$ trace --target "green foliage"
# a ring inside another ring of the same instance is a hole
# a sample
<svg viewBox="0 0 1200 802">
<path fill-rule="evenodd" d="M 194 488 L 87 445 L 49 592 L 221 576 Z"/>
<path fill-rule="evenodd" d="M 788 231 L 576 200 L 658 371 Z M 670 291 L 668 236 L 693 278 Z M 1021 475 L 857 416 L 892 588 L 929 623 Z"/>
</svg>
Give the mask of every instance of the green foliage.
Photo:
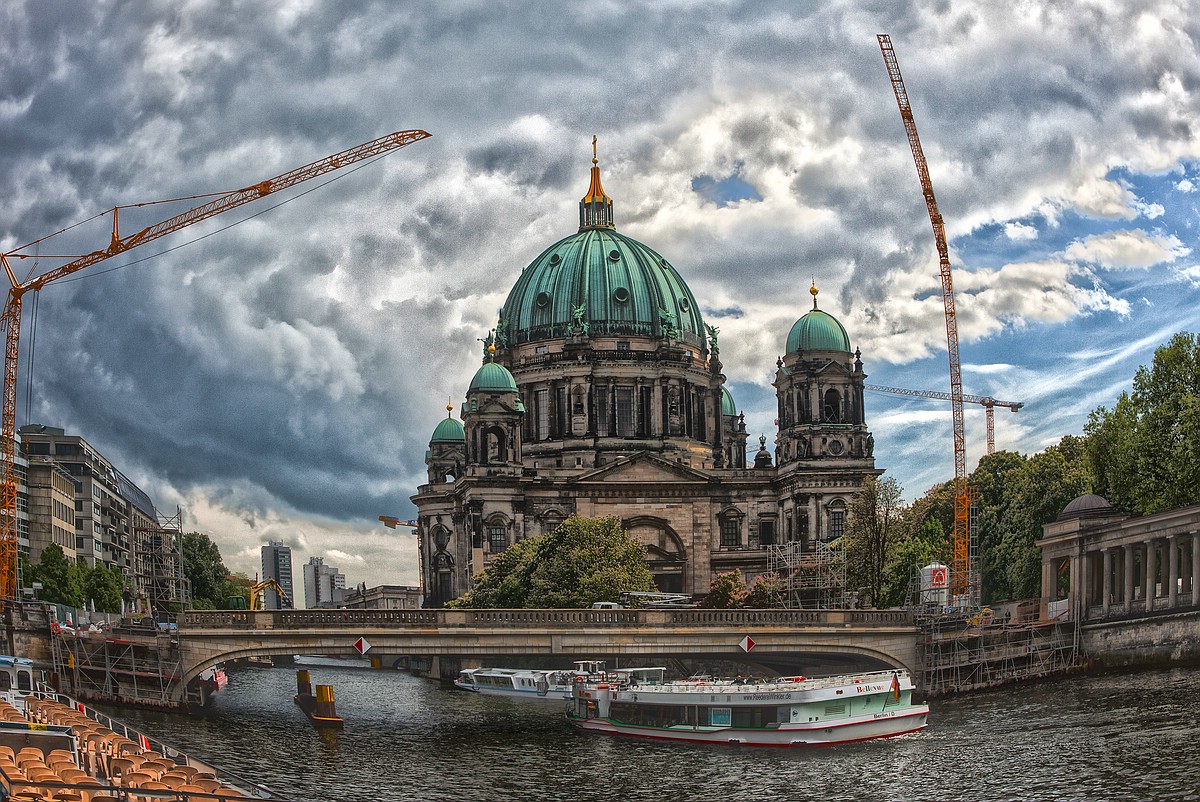
<svg viewBox="0 0 1200 802">
<path fill-rule="evenodd" d="M 906 518 L 901 535 L 890 554 L 884 572 L 880 607 L 901 606 L 909 602 L 909 596 L 917 570 L 933 562 L 944 562 L 950 547 L 941 522 L 933 518 L 928 518 L 918 524 L 914 532 L 912 522 Z"/>
<path fill-rule="evenodd" d="M 214 609 L 249 609 L 251 591 L 254 581 L 243 573 L 236 573 L 223 578 L 220 585 L 220 598 L 213 601 Z M 230 599 L 242 598 L 242 605 L 238 606 L 231 605 Z"/>
<path fill-rule="evenodd" d="M 743 607 L 748 591 L 742 572 L 736 569 L 730 572 L 718 574 L 711 582 L 709 592 L 700 604 L 701 608 L 724 609 Z"/>
<path fill-rule="evenodd" d="M 782 577 L 776 572 L 769 572 L 759 575 L 749 587 L 743 599 L 742 606 L 755 609 L 776 608 L 783 605 L 786 594 L 786 585 Z"/>
<path fill-rule="evenodd" d="M 42 550 L 38 564 L 31 569 L 31 581 L 41 582 L 43 586 L 39 596 L 43 600 L 71 607 L 82 608 L 85 603 L 83 576 L 78 566 L 67 559 L 61 547 L 56 544 L 50 544 Z"/>
<path fill-rule="evenodd" d="M 1200 502 L 1200 340 L 1192 333 L 1179 333 L 1155 352 L 1151 367 L 1141 366 L 1134 377 L 1132 393 L 1123 394 L 1111 411 L 1101 407 L 1092 412 L 1087 428 L 1087 452 L 1096 480 L 1096 491 L 1119 509 L 1146 515 Z"/>
<path fill-rule="evenodd" d="M 198 609 L 227 609 L 227 596 L 232 595 L 227 588 L 229 572 L 222 559 L 219 549 L 206 533 L 190 532 L 183 535 L 183 572 L 190 581 L 194 603 Z M 205 607 L 199 606 L 205 602 L 211 606 Z"/>
<path fill-rule="evenodd" d="M 598 601 L 617 601 L 622 591 L 647 592 L 656 589 L 646 561 L 646 548 L 623 531 L 618 517 L 590 518 L 571 516 L 550 534 L 517 542 L 495 557 L 484 570 L 475 576 L 471 590 L 447 605 L 456 608 L 585 608 Z"/>
<path fill-rule="evenodd" d="M 96 611 L 110 613 L 120 613 L 123 587 L 122 576 L 118 570 L 108 568 L 102 563 L 97 563 L 96 567 L 88 568 L 81 565 L 80 569 L 83 574 L 83 583 L 86 598 L 94 604 Z"/>
<path fill-rule="evenodd" d="M 880 480 L 868 476 L 852 503 L 847 533 L 846 558 L 847 586 L 851 589 L 858 589 L 863 606 L 882 606 L 884 598 L 885 572 L 890 560 L 894 559 L 893 550 L 902 537 L 901 517 L 905 508 L 902 499 L 902 489 L 893 477 Z"/>
</svg>

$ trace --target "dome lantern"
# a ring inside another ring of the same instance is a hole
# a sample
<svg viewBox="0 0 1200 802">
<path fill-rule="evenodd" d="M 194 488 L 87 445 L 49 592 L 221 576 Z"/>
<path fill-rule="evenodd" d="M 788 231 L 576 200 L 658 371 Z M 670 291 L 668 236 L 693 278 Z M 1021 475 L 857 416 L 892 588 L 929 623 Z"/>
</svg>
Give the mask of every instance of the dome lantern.
<svg viewBox="0 0 1200 802">
<path fill-rule="evenodd" d="M 592 141 L 593 155 L 591 173 L 591 182 L 585 197 L 580 200 L 580 231 L 597 228 L 614 229 L 613 210 L 613 201 L 605 194 L 601 182 L 601 177 L 597 154 L 597 138 L 594 134 Z"/>
</svg>

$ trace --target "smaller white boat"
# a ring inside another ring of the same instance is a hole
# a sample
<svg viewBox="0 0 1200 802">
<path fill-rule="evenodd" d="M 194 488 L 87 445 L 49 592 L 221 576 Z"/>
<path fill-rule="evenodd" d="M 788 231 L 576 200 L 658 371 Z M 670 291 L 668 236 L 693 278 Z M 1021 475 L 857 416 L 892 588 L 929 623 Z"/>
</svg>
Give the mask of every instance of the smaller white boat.
<svg viewBox="0 0 1200 802">
<path fill-rule="evenodd" d="M 597 661 L 577 661 L 573 669 L 554 670 L 487 667 L 463 669 L 453 683 L 460 688 L 483 695 L 562 702 L 571 698 L 572 688 L 577 680 L 598 679 L 604 673 L 604 663 Z"/>
</svg>

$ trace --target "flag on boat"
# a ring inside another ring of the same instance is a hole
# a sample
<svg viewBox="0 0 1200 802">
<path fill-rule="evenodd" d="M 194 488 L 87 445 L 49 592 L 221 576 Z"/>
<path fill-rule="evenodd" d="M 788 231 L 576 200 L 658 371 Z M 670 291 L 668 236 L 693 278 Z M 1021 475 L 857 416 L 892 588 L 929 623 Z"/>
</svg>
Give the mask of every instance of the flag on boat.
<svg viewBox="0 0 1200 802">
<path fill-rule="evenodd" d="M 894 673 L 892 681 L 891 690 L 894 699 L 898 701 L 900 698 L 900 684 L 898 678 L 898 674 Z"/>
<path fill-rule="evenodd" d="M 149 740 L 147 736 L 143 734 L 139 734 L 137 739 L 140 745 L 143 749 L 148 751 L 152 748 Z"/>
</svg>

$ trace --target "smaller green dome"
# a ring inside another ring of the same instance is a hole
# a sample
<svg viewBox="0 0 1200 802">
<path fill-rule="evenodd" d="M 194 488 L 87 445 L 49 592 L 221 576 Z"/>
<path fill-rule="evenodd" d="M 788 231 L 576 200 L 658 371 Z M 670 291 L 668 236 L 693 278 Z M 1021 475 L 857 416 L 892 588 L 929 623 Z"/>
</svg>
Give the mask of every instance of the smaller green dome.
<svg viewBox="0 0 1200 802">
<path fill-rule="evenodd" d="M 465 443 L 465 431 L 462 423 L 448 416 L 447 418 L 440 421 L 434 431 L 430 441 L 430 445 L 438 443 L 446 444 L 455 443 Z"/>
<path fill-rule="evenodd" d="M 809 289 L 813 297 L 813 309 L 800 318 L 792 327 L 787 339 L 786 353 L 791 354 L 806 351 L 834 351 L 851 353 L 850 341 L 846 330 L 836 318 L 818 309 L 816 298 L 818 291 L 815 285 Z"/>
<path fill-rule="evenodd" d="M 727 388 L 722 386 L 721 414 L 724 416 L 732 416 L 736 417 L 738 413 L 733 397 Z"/>
<path fill-rule="evenodd" d="M 468 393 L 481 392 L 504 393 L 517 393 L 518 389 L 514 378 L 508 369 L 502 365 L 492 361 L 488 361 L 481 366 L 474 376 L 470 384 Z"/>
</svg>

